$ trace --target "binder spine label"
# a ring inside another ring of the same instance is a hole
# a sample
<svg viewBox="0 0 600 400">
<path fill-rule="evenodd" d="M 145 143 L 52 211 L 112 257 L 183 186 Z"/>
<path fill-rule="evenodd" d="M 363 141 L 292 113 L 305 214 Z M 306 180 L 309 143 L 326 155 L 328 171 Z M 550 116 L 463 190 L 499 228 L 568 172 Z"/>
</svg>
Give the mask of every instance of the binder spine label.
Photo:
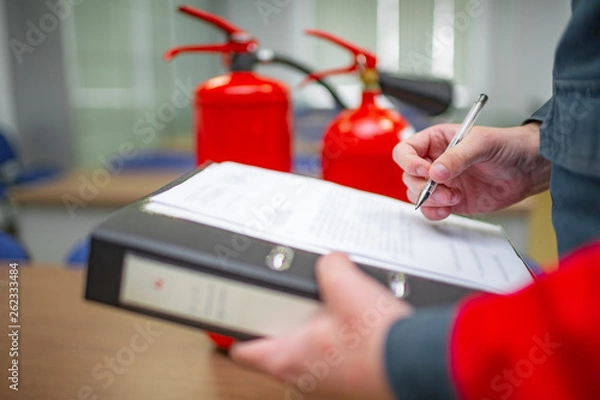
<svg viewBox="0 0 600 400">
<path fill-rule="evenodd" d="M 215 326 L 259 336 L 277 335 L 293 329 L 317 314 L 321 306 L 319 301 L 220 277 L 137 255 L 128 252 L 125 256 L 119 299 L 120 304 L 137 307 Z"/>
</svg>

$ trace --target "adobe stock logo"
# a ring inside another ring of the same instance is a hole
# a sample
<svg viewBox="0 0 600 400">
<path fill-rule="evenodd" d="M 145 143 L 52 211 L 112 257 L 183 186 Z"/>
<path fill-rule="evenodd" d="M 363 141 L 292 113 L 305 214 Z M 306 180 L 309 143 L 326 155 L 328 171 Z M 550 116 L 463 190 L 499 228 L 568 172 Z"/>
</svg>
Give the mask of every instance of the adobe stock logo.
<svg viewBox="0 0 600 400">
<path fill-rule="evenodd" d="M 9 39 L 9 47 L 18 64 L 21 65 L 23 61 L 23 55 L 26 53 L 32 54 L 36 48 L 41 46 L 46 42 L 48 35 L 57 30 L 59 23 L 68 18 L 72 13 L 72 7 L 80 4 L 85 0 L 46 0 L 45 5 L 48 11 L 39 18 L 37 24 L 30 20 L 25 21 L 26 31 L 24 41 L 13 38 Z"/>
</svg>

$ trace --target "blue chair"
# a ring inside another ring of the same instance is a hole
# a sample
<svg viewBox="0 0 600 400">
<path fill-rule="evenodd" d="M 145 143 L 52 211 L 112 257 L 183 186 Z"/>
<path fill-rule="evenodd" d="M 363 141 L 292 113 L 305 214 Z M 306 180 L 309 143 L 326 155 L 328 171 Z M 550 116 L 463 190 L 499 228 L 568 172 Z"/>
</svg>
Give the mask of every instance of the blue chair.
<svg viewBox="0 0 600 400">
<path fill-rule="evenodd" d="M 84 268 L 87 266 L 90 250 L 90 238 L 88 237 L 76 243 L 70 250 L 67 255 L 65 259 L 65 264 L 70 268 Z"/>
<path fill-rule="evenodd" d="M 12 160 L 16 160 L 16 154 L 12 146 L 9 142 L 5 135 L 0 132 L 0 165 Z"/>
<path fill-rule="evenodd" d="M 12 205 L 8 199 L 8 192 L 11 187 L 15 185 L 41 181 L 55 177 L 60 174 L 61 170 L 55 166 L 36 166 L 23 168 L 18 157 L 18 153 L 3 132 L 0 129 L 0 208 L 4 208 L 4 218 L 0 223 L 0 228 L 11 231 L 16 225 L 12 209 Z"/>
<path fill-rule="evenodd" d="M 0 129 L 0 184 L 7 185 L 20 184 L 53 177 L 60 173 L 60 168 L 56 166 L 44 165 L 40 165 L 29 167 L 22 167 L 17 152 L 4 133 Z"/>
<path fill-rule="evenodd" d="M 10 235 L 5 232 L 0 231 L 0 260 L 25 262 L 29 261 L 29 256 L 27 252 L 23 246 L 14 238 Z"/>
<path fill-rule="evenodd" d="M 0 130 L 0 199 L 5 199 L 8 188 L 13 182 L 16 174 L 15 167 L 17 164 L 16 153 L 6 137 L 5 137 Z M 13 164 L 12 168 L 9 164 Z"/>
</svg>

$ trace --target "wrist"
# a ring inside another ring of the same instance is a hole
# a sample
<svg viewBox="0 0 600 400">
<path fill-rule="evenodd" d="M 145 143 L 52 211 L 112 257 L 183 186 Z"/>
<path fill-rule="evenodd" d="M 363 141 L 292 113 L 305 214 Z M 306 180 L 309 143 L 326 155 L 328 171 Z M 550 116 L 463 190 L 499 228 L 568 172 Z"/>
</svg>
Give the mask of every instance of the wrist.
<svg viewBox="0 0 600 400">
<path fill-rule="evenodd" d="M 450 400 L 455 398 L 455 392 L 450 373 L 449 351 L 450 335 L 455 314 L 455 306 L 438 307 L 419 310 L 409 317 L 396 321 L 390 328 L 387 334 L 385 345 L 385 364 L 388 383 L 396 397 L 405 400 L 420 399 L 425 398 L 446 399 Z"/>
<path fill-rule="evenodd" d="M 550 177 L 551 163 L 539 154 L 540 138 L 540 122 L 533 121 L 521 126 L 524 131 L 524 142 L 526 145 L 527 150 L 530 155 L 530 159 L 523 170 L 529 174 L 529 178 L 531 183 L 528 195 L 531 196 L 542 192 L 548 189 Z"/>
</svg>

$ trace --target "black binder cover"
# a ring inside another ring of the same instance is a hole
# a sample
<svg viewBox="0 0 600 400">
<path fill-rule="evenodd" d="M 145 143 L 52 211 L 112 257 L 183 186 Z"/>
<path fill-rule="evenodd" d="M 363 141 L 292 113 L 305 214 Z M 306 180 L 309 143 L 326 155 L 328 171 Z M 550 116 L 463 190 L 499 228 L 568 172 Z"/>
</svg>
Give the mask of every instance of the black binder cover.
<svg viewBox="0 0 600 400">
<path fill-rule="evenodd" d="M 293 248 L 294 256 L 290 268 L 284 271 L 277 271 L 268 267 L 265 261 L 267 257 L 278 244 L 246 236 L 211 226 L 142 211 L 147 198 L 119 210 L 93 232 L 89 260 L 85 298 L 91 300 L 242 339 L 249 339 L 257 336 L 246 332 L 228 329 L 199 321 L 122 303 L 120 297 L 124 261 L 128 253 L 147 259 L 159 261 L 173 266 L 200 272 L 305 298 L 319 300 L 319 294 L 314 272 L 314 266 L 319 254 Z M 415 307 L 443 304 L 455 301 L 473 290 L 406 274 L 407 288 L 404 298 Z M 390 279 L 396 274 L 372 266 L 358 265 L 362 270 L 386 286 L 390 286 Z M 200 168 L 181 177 L 153 194 L 162 192 L 186 180 L 204 168 Z M 236 251 L 235 243 L 241 237 L 246 244 L 242 252 Z"/>
</svg>

